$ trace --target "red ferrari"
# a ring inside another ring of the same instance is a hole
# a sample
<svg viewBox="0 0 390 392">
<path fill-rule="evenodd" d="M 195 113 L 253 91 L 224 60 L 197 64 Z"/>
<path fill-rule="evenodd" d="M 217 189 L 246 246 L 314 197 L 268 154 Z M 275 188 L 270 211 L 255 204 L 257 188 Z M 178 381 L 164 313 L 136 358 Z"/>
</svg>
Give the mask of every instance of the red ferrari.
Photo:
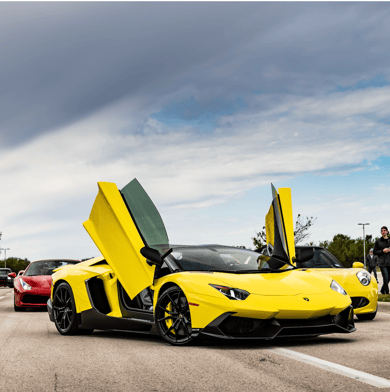
<svg viewBox="0 0 390 392">
<path fill-rule="evenodd" d="M 42 260 L 31 262 L 23 273 L 15 277 L 14 282 L 14 307 L 15 311 L 21 311 L 27 308 L 33 308 L 46 307 L 48 299 L 50 298 L 51 286 L 53 270 L 54 270 L 68 264 L 75 264 L 81 262 L 78 260 L 52 259 L 50 260 Z"/>
</svg>

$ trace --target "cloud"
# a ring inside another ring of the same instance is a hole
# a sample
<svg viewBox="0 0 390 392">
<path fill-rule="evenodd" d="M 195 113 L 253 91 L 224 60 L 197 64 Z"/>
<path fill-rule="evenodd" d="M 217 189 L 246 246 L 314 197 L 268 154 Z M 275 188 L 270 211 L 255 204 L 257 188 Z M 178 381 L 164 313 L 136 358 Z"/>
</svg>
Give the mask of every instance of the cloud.
<svg viewBox="0 0 390 392">
<path fill-rule="evenodd" d="M 166 222 L 173 241 L 186 243 L 215 241 L 249 246 L 246 239 L 262 226 L 262 210 L 269 206 L 249 198 L 255 190 L 262 194 L 264 185 L 285 183 L 303 176 L 314 177 L 348 176 L 352 173 L 381 173 L 375 160 L 389 152 L 389 105 L 390 87 L 385 84 L 389 74 L 387 45 L 389 5 L 382 3 L 156 3 L 141 3 L 0 3 L 1 42 L 0 107 L 0 193 L 2 241 L 25 257 L 89 257 L 97 252 L 80 224 L 87 218 L 97 191 L 96 181 L 113 181 L 121 188 L 136 176 L 155 202 Z M 333 206 L 347 219 L 353 219 L 354 210 L 375 214 L 357 194 L 355 199 L 314 203 L 313 208 L 324 214 Z"/>
<path fill-rule="evenodd" d="M 68 126 L 119 102 L 132 99 L 131 115 L 140 119 L 162 110 L 178 100 L 171 99 L 180 91 L 184 101 L 193 97 L 197 104 L 184 113 L 189 118 L 207 114 L 214 101 L 223 100 L 229 113 L 237 107 L 237 99 L 250 103 L 259 92 L 270 94 L 291 94 L 308 97 L 333 90 L 337 86 L 350 86 L 378 75 L 388 76 L 389 55 L 387 49 L 388 18 L 390 9 L 386 3 L 223 3 L 154 3 L 152 9 L 148 3 L 2 3 L 0 15 L 2 30 L 0 113 L 0 144 L 11 146 L 24 143 L 40 135 Z"/>
<path fill-rule="evenodd" d="M 220 118 L 216 129 L 208 134 L 189 127 L 172 129 L 152 118 L 146 119 L 141 131 L 137 122 L 128 122 L 128 113 L 122 110 L 132 102 L 123 101 L 98 114 L 88 117 L 69 126 L 57 129 L 23 145 L 0 150 L 0 183 L 7 185 L 0 196 L 0 204 L 6 207 L 2 215 L 3 225 L 16 241 L 24 241 L 27 234 L 36 239 L 53 238 L 49 248 L 59 243 L 54 238 L 71 238 L 72 226 L 79 222 L 76 231 L 81 241 L 73 239 L 73 250 L 83 253 L 83 244 L 87 237 L 82 232 L 81 223 L 86 220 L 97 191 L 96 181 L 116 182 L 120 188 L 133 178 L 137 177 L 168 221 L 186 223 L 179 215 L 189 217 L 197 211 L 206 211 L 233 200 L 239 200 L 252 190 L 274 182 L 279 183 L 306 173 L 323 175 L 364 169 L 363 160 L 373 160 L 385 152 L 390 139 L 382 132 L 386 127 L 380 120 L 389 114 L 384 103 L 390 87 L 383 87 L 375 92 L 369 89 L 322 96 L 310 99 L 291 96 L 281 102 L 279 107 L 275 104 L 257 114 L 249 111 Z M 331 207 L 346 211 L 361 209 L 362 205 L 347 199 L 338 206 L 337 199 L 314 209 L 320 213 Z M 369 114 L 378 113 L 377 122 L 357 116 L 353 108 L 357 104 Z M 252 228 L 238 226 L 227 232 L 227 238 L 235 233 L 252 232 Z M 206 240 L 205 233 L 197 235 L 195 226 L 187 229 L 190 237 Z M 70 251 L 63 245 L 65 254 Z M 368 111 L 366 102 L 371 103 Z M 323 108 L 322 116 L 319 109 Z"/>
</svg>

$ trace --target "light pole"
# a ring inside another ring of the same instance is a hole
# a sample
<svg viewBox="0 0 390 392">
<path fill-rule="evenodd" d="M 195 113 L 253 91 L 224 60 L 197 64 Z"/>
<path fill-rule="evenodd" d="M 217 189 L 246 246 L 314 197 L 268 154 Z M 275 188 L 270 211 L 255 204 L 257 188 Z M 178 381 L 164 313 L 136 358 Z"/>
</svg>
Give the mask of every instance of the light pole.
<svg viewBox="0 0 390 392">
<path fill-rule="evenodd" d="M 10 250 L 10 248 L 0 248 L 0 250 L 4 250 L 5 252 L 5 256 L 4 260 L 5 264 L 5 269 L 6 267 L 6 250 Z"/>
<path fill-rule="evenodd" d="M 364 263 L 364 267 L 366 267 L 366 261 L 365 244 L 365 225 L 369 225 L 371 223 L 360 223 L 357 225 L 362 225 L 363 227 L 363 240 L 364 254 L 363 259 Z"/>
</svg>

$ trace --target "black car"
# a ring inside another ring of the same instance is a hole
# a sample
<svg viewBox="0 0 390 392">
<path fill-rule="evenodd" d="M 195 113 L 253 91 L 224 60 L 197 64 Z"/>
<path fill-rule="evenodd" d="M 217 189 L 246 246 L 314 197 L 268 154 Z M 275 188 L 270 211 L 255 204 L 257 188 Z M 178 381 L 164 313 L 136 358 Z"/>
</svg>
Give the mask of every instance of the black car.
<svg viewBox="0 0 390 392">
<path fill-rule="evenodd" d="M 10 268 L 0 268 L 0 286 L 13 287 L 13 279 L 9 277 L 8 278 L 8 274 L 12 272 Z"/>
</svg>

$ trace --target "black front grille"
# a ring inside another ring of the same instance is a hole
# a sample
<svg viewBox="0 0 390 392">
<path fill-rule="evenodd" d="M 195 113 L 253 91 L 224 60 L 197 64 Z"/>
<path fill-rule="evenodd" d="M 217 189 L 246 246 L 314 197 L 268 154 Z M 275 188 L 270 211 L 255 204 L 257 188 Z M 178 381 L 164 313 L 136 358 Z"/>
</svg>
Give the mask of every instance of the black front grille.
<svg viewBox="0 0 390 392">
<path fill-rule="evenodd" d="M 233 336 L 238 335 L 248 334 L 257 330 L 265 326 L 266 322 L 267 321 L 263 320 L 248 318 L 230 316 L 221 323 L 219 327 L 221 331 L 227 335 Z"/>
<path fill-rule="evenodd" d="M 268 319 L 264 320 L 260 319 L 246 318 L 230 315 L 214 326 L 209 325 L 210 328 L 206 327 L 204 331 L 207 334 L 218 335 L 218 331 L 225 336 L 237 338 L 258 338 L 271 339 L 277 337 L 312 336 L 331 333 L 345 333 L 354 331 L 353 312 L 352 306 L 350 306 L 335 316 L 329 315 L 313 319 Z"/>
<path fill-rule="evenodd" d="M 351 297 L 352 303 L 353 308 L 355 309 L 364 307 L 368 305 L 369 304 L 369 300 L 367 298 L 363 297 Z"/>
<path fill-rule="evenodd" d="M 22 299 L 22 302 L 25 304 L 46 304 L 49 298 L 49 296 L 34 295 L 30 294 L 25 294 Z"/>
</svg>

